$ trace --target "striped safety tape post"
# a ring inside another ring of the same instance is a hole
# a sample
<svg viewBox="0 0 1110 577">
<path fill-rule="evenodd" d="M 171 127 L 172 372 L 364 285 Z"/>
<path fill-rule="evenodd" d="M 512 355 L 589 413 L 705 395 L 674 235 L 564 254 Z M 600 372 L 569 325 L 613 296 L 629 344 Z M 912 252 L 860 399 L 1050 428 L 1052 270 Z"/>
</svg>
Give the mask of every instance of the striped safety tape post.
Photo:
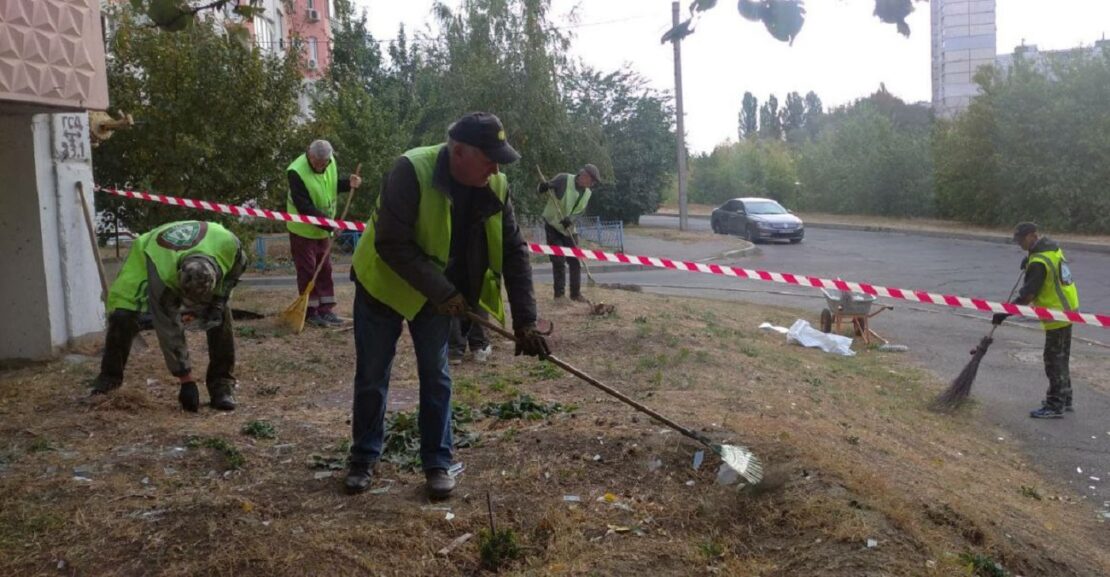
<svg viewBox="0 0 1110 577">
<path fill-rule="evenodd" d="M 1110 329 L 1110 315 L 1063 311 L 949 295 L 807 276 L 658 258 L 530 243 L 529 250 L 537 254 L 582 258 L 596 261 L 645 266 L 663 269 L 771 282 L 817 288 L 835 289 L 900 300 L 1035 318 L 1046 321 L 1064 321 L 1101 327 Z M 267 210 L 159 195 L 97 186 L 96 190 L 115 195 L 171 205 L 235 215 L 330 226 L 347 230 L 361 231 L 366 228 L 363 222 L 340 221 Z"/>
</svg>

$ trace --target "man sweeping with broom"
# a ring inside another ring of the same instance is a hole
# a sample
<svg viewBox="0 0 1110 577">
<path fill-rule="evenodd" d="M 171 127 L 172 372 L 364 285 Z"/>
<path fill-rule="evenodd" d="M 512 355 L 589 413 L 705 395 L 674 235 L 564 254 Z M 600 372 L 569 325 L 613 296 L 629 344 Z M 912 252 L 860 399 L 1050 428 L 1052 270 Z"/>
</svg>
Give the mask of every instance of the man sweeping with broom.
<svg viewBox="0 0 1110 577">
<path fill-rule="evenodd" d="M 1029 253 L 1023 263 L 1025 280 L 1013 304 L 1067 311 L 1077 311 L 1079 304 L 1078 293 L 1066 259 L 1058 244 L 1046 236 L 1039 236 L 1036 224 L 1024 221 L 1015 228 L 1014 241 Z M 1030 417 L 1041 419 L 1063 418 L 1065 412 L 1072 412 L 1072 391 L 1069 369 L 1072 325 L 1069 321 L 1041 321 L 1045 334 L 1043 358 L 1049 386 L 1041 407 L 1030 412 Z M 996 313 L 991 321 L 996 325 L 1001 324 L 1009 315 L 1005 313 Z"/>
<path fill-rule="evenodd" d="M 331 144 L 324 139 L 311 142 L 306 152 L 293 161 L 287 169 L 290 192 L 287 201 L 288 213 L 325 218 L 335 218 L 338 192 L 347 192 L 360 187 L 361 178 L 357 173 L 345 178 L 339 178 Z M 332 229 L 326 226 L 287 221 L 291 251 L 297 275 L 298 292 L 302 293 L 312 283 L 305 322 L 317 326 L 339 326 L 344 323 L 332 312 L 336 302 L 329 253 Z"/>
</svg>

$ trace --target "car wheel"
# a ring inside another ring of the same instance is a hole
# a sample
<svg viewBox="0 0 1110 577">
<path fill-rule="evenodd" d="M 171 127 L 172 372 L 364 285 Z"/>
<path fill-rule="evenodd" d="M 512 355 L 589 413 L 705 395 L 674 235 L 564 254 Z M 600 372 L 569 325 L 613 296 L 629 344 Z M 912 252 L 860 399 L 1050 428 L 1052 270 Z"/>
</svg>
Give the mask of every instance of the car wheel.
<svg viewBox="0 0 1110 577">
<path fill-rule="evenodd" d="M 722 234 L 720 230 L 720 228 L 717 221 L 711 219 L 711 228 L 713 233 L 716 234 Z"/>
<path fill-rule="evenodd" d="M 758 244 L 760 241 L 758 234 L 754 233 L 753 232 L 750 224 L 745 224 L 743 238 L 753 243 L 754 244 Z"/>
</svg>

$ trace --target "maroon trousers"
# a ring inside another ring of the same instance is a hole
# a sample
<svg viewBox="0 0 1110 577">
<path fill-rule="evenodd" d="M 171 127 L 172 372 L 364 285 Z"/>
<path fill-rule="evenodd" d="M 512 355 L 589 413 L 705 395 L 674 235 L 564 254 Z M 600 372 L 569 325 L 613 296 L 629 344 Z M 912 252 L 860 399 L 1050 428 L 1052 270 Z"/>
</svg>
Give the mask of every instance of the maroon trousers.
<svg viewBox="0 0 1110 577">
<path fill-rule="evenodd" d="M 330 239 L 311 239 L 290 233 L 290 247 L 296 271 L 298 291 L 303 293 L 311 279 L 319 263 L 323 261 L 321 268 L 308 302 L 307 316 L 310 317 L 331 312 L 336 303 L 330 258 L 325 255 Z"/>
</svg>

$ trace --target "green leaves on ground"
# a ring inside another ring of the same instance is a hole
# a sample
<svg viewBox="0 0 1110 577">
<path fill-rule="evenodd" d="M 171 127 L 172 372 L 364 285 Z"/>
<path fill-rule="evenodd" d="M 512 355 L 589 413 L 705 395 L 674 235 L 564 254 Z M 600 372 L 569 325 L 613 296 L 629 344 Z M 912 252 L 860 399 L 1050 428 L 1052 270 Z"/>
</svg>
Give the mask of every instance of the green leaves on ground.
<svg viewBox="0 0 1110 577">
<path fill-rule="evenodd" d="M 577 407 L 563 405 L 559 403 L 539 403 L 531 395 L 523 394 L 503 403 L 489 403 L 482 410 L 482 414 L 502 420 L 522 419 L 527 420 L 540 420 L 562 412 L 573 412 Z"/>
<path fill-rule="evenodd" d="M 261 420 L 252 420 L 245 425 L 242 429 L 243 434 L 259 439 L 275 439 L 277 436 L 276 428 L 269 421 Z"/>
<path fill-rule="evenodd" d="M 227 464 L 230 469 L 240 469 L 245 465 L 246 459 L 234 444 L 222 438 L 216 437 L 207 437 L 189 436 L 186 440 L 186 446 L 191 449 L 200 448 L 207 448 L 212 449 L 220 453 L 225 459 Z"/>
</svg>

